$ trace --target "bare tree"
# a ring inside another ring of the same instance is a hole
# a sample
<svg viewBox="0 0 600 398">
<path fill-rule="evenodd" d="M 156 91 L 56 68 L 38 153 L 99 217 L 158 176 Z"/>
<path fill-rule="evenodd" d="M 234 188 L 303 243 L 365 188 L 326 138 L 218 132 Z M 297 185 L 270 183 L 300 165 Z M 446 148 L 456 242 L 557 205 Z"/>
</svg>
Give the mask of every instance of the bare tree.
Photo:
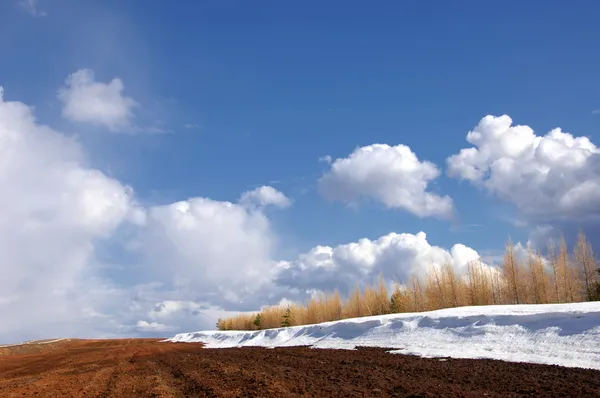
<svg viewBox="0 0 600 398">
<path fill-rule="evenodd" d="M 446 294 L 445 292 L 446 288 L 443 284 L 436 266 L 432 263 L 430 266 L 429 272 L 427 273 L 426 284 L 426 289 L 425 294 L 429 303 L 429 307 L 432 309 L 438 309 L 447 307 L 446 300 Z"/>
<path fill-rule="evenodd" d="M 519 287 L 518 278 L 519 278 L 518 271 L 518 266 L 517 261 L 514 254 L 514 247 L 510 238 L 505 248 L 503 268 L 504 275 L 506 279 L 508 286 L 509 292 L 509 296 L 515 304 L 520 304 L 519 290 L 518 285 Z"/>
<path fill-rule="evenodd" d="M 559 251 L 557 260 L 559 272 L 563 286 L 564 298 L 566 302 L 575 302 L 574 287 L 574 277 L 571 262 L 567 248 L 567 245 L 563 235 L 561 237 L 559 247 Z"/>
<path fill-rule="evenodd" d="M 558 262 L 557 260 L 555 244 L 553 240 L 548 241 L 548 257 L 551 264 L 552 269 L 553 273 L 553 279 L 555 298 L 555 302 L 559 303 L 561 302 L 560 297 L 560 290 L 559 271 Z"/>
<path fill-rule="evenodd" d="M 574 250 L 574 258 L 580 270 L 583 284 L 585 291 L 586 300 L 591 301 L 593 300 L 593 291 L 597 264 L 593 254 L 593 250 L 582 231 L 580 231 L 578 235 L 578 240 Z"/>
<path fill-rule="evenodd" d="M 454 270 L 453 266 L 449 263 L 445 263 L 442 267 L 442 273 L 445 283 L 449 287 L 452 304 L 455 308 L 459 306 L 459 296 L 457 279 Z"/>
<path fill-rule="evenodd" d="M 530 288 L 532 296 L 532 301 L 537 304 L 546 303 L 548 302 L 548 278 L 539 252 L 533 252 L 528 249 L 528 264 L 530 279 Z"/>
<path fill-rule="evenodd" d="M 413 298 L 414 306 L 414 310 L 417 311 L 421 311 L 423 308 L 423 299 L 421 285 L 417 276 L 416 275 L 412 277 L 412 281 L 411 291 Z"/>
</svg>

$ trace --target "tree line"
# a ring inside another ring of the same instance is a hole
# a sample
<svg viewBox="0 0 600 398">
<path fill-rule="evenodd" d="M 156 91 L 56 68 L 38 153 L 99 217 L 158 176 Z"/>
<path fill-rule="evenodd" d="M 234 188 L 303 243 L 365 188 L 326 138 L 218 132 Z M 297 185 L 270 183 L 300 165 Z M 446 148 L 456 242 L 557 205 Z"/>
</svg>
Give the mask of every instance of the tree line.
<svg viewBox="0 0 600 398">
<path fill-rule="evenodd" d="M 295 303 L 287 306 L 269 306 L 256 313 L 244 314 L 218 320 L 216 325 L 219 330 L 255 330 L 311 324 L 358 317 L 396 313 L 417 312 L 464 306 L 512 304 L 533 304 L 568 303 L 600 300 L 600 267 L 591 245 L 584 234 L 580 232 L 573 250 L 569 253 L 564 237 L 557 243 L 550 241 L 544 257 L 540 252 L 529 249 L 525 260 L 517 258 L 514 246 L 510 240 L 506 244 L 502 264 L 489 266 L 477 260 L 468 263 L 464 272 L 458 273 L 451 264 L 432 265 L 422 275 L 413 275 L 402 283 L 394 283 L 390 290 L 381 275 L 378 282 L 366 286 L 361 290 L 358 284 L 343 300 L 338 290 L 316 294 L 304 304 Z"/>
</svg>

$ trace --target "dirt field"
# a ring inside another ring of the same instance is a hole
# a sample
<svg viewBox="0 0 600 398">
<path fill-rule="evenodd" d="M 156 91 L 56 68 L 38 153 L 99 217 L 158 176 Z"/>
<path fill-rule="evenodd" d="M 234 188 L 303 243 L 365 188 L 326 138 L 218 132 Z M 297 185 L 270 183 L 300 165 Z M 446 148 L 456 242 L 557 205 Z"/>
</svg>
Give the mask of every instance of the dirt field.
<svg viewBox="0 0 600 398">
<path fill-rule="evenodd" d="M 433 396 L 494 397 L 525 396 L 600 397 L 600 371 L 587 370 L 486 360 L 427 359 L 386 353 L 380 349 L 361 349 L 354 351 L 308 349 L 304 348 L 266 349 L 253 348 L 209 350 L 196 344 L 176 343 L 162 343 L 152 339 L 127 339 L 123 340 L 66 340 L 40 345 L 31 344 L 0 352 L 0 383 L 0 397 L 31 396 L 46 397 L 236 397 L 341 396 L 345 397 L 384 396 L 416 397 Z"/>
</svg>

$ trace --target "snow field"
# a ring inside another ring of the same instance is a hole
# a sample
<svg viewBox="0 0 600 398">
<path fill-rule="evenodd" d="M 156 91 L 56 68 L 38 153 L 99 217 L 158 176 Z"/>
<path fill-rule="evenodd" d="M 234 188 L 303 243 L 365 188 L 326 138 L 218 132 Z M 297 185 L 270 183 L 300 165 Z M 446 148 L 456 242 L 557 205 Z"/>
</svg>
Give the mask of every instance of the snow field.
<svg viewBox="0 0 600 398">
<path fill-rule="evenodd" d="M 596 369 L 600 370 L 600 302 L 566 304 L 480 306 L 455 308 L 419 313 L 393 314 L 349 319 L 312 325 L 254 331 L 205 331 L 179 334 L 165 341 L 180 342 L 202 342 L 209 348 L 222 348 L 251 346 L 268 347 L 310 346 L 316 348 L 353 349 L 358 346 L 365 346 L 389 348 L 391 353 L 411 354 L 426 357 L 482 358 Z"/>
</svg>

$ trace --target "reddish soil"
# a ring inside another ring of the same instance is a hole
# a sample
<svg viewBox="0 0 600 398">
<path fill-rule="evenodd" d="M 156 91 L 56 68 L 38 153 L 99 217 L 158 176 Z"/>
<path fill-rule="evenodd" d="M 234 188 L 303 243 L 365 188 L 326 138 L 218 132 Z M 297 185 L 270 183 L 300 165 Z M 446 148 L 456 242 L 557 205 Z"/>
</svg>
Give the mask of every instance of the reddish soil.
<svg viewBox="0 0 600 398">
<path fill-rule="evenodd" d="M 178 343 L 162 343 L 153 339 L 126 339 L 122 340 L 70 340 L 1 352 L 0 359 L 0 396 L 75 397 L 261 397 L 327 396 L 360 397 L 371 396 L 424 397 L 428 396 L 497 397 L 523 396 L 584 397 L 600 397 L 600 371 L 486 360 L 430 359 L 386 353 L 381 349 L 363 348 L 354 351 L 299 348 L 264 349 L 256 348 L 205 350 L 200 344 Z"/>
</svg>

